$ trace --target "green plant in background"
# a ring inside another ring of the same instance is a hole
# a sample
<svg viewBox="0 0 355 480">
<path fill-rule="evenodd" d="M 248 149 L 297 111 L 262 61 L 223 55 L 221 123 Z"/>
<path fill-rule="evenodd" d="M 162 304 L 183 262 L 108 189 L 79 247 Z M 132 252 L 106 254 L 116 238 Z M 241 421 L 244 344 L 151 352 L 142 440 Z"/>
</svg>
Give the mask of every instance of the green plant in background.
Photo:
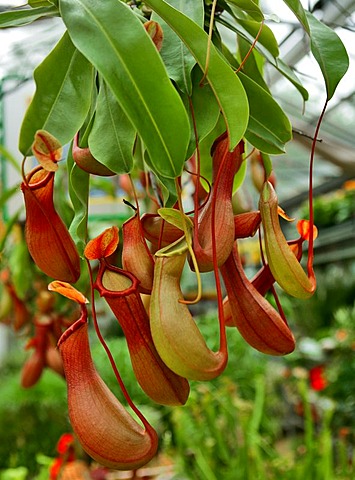
<svg viewBox="0 0 355 480">
<path fill-rule="evenodd" d="M 236 326 L 246 341 L 257 350 L 274 356 L 292 352 L 296 343 L 280 304 L 276 299 L 277 310 L 263 297 L 276 281 L 288 294 L 305 300 L 314 293 L 316 284 L 313 269 L 313 221 L 312 170 L 315 144 L 324 112 L 348 66 L 348 56 L 339 37 L 297 2 L 284 0 L 309 38 L 311 50 L 323 74 L 326 93 L 311 152 L 309 207 L 311 220 L 298 223 L 299 239 L 288 242 L 280 229 L 278 200 L 272 184 L 272 165 L 269 155 L 281 155 L 292 136 L 292 126 L 271 93 L 263 76 L 263 63 L 270 62 L 307 100 L 309 95 L 293 71 L 280 60 L 278 44 L 258 3 L 249 0 L 177 1 L 152 0 L 141 2 L 78 0 L 32 0 L 25 9 L 11 9 L 0 14 L 0 28 L 28 24 L 41 17 L 60 16 L 66 29 L 58 44 L 33 73 L 37 88 L 21 127 L 19 148 L 24 157 L 21 169 L 26 216 L 24 235 L 28 250 L 22 250 L 1 268 L 4 286 L 17 308 L 15 330 L 22 331 L 31 324 L 29 347 L 34 350 L 23 367 L 21 380 L 24 388 L 35 385 L 47 367 L 66 377 L 70 419 L 77 437 L 92 458 L 110 468 L 135 470 L 153 458 L 158 450 L 157 421 L 149 420 L 131 399 L 133 389 L 126 388 L 113 347 L 106 342 L 94 290 L 104 298 L 123 330 L 135 376 L 146 395 L 166 408 L 186 403 L 189 393 L 189 382 L 215 380 L 228 366 L 228 350 L 231 346 L 225 325 Z M 266 478 L 263 463 L 273 455 L 259 433 L 264 424 L 266 383 L 256 374 L 252 384 L 245 387 L 255 408 L 247 406 L 239 419 L 233 419 L 227 392 L 238 408 L 238 395 L 229 380 L 217 386 L 228 398 L 219 404 L 227 415 L 218 419 L 214 413 L 218 398 L 208 386 L 200 387 L 201 410 L 195 408 L 193 395 L 189 410 L 177 410 L 196 417 L 203 411 L 208 433 L 203 438 L 204 424 L 190 432 L 196 447 L 193 464 L 201 478 L 213 479 L 219 470 L 231 478 L 236 467 L 245 478 Z M 91 177 L 112 177 L 121 184 L 128 179 L 125 202 L 134 213 L 122 226 L 122 235 L 115 224 L 90 240 L 92 224 L 89 215 L 89 198 L 94 188 Z M 199 303 L 203 295 L 201 273 L 213 272 L 218 306 L 218 326 L 209 345 L 188 306 Z M 235 214 L 234 189 L 244 181 L 248 156 L 261 163 L 260 196 L 259 211 Z M 254 235 L 263 226 L 267 262 L 252 281 L 247 278 L 236 240 Z M 89 334 L 95 333 L 106 353 L 122 394 L 120 400 L 110 391 L 93 362 Z M 182 269 L 189 268 L 196 274 L 196 298 L 186 300 L 181 289 Z M 236 36 L 237 53 L 229 50 L 219 30 L 225 27 Z M 22 290 L 18 272 L 26 260 L 32 283 Z M 309 241 L 307 274 L 300 265 L 303 241 Z M 48 288 L 77 303 L 63 300 L 54 305 L 54 297 L 45 292 L 49 277 L 53 279 Z M 310 469 L 312 431 L 306 429 L 307 464 Z M 27 172 L 26 158 L 34 154 L 39 164 Z M 224 439 L 220 427 L 232 425 L 231 436 Z M 229 296 L 223 302 L 220 270 Z M 65 166 L 61 162 L 64 144 L 69 146 Z M 233 445 L 235 431 L 240 432 L 243 440 Z M 180 445 L 184 444 L 177 429 L 173 436 Z M 131 408 L 139 422 L 122 405 L 121 400 Z M 219 455 L 211 462 L 212 446 Z M 2 246 L 9 249 L 7 231 Z M 151 296 L 146 306 L 142 295 Z M 30 262 L 28 251 L 37 268 Z"/>
<path fill-rule="evenodd" d="M 326 195 L 315 198 L 314 203 L 314 214 L 316 223 L 319 228 L 324 228 L 340 224 L 355 217 L 355 190 L 350 185 L 349 188 L 340 190 Z M 308 218 L 308 210 L 305 204 L 301 210 L 301 218 Z"/>
</svg>

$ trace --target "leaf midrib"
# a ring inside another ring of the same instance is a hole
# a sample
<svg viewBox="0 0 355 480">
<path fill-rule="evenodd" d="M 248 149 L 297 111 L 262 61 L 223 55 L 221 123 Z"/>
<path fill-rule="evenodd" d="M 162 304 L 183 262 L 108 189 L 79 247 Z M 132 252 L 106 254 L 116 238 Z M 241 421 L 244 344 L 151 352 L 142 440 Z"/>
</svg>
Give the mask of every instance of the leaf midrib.
<svg viewBox="0 0 355 480">
<path fill-rule="evenodd" d="M 111 36 L 107 35 L 105 30 L 101 28 L 100 24 L 92 13 L 90 9 L 85 6 L 80 0 L 76 0 L 90 16 L 94 22 L 99 28 L 103 35 L 107 40 L 109 44 L 124 68 L 125 71 L 139 97 L 144 108 L 148 115 L 160 141 L 166 154 L 171 166 L 173 171 L 175 172 L 175 166 L 165 142 L 160 132 L 157 124 L 142 96 L 139 89 L 137 88 L 132 76 L 125 62 L 123 62 L 122 58 L 115 46 L 115 44 L 111 40 Z M 122 104 L 121 106 L 124 111 L 126 115 L 130 118 L 130 114 L 127 114 L 126 110 Z"/>
</svg>

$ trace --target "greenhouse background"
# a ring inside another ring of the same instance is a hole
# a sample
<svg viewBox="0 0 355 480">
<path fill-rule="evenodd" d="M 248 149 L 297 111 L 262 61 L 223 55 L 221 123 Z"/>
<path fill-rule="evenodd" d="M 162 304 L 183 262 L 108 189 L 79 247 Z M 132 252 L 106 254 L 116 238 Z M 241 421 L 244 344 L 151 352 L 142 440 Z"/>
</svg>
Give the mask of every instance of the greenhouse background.
<svg viewBox="0 0 355 480">
<path fill-rule="evenodd" d="M 196 381 L 186 407 L 172 409 L 157 407 L 144 396 L 131 371 L 126 345 L 116 326 L 111 324 L 108 309 L 100 304 L 100 309 L 109 346 L 120 355 L 120 370 L 135 401 L 156 425 L 161 439 L 160 453 L 152 463 L 135 472 L 114 472 L 91 463 L 92 471 L 83 469 L 66 478 L 187 480 L 254 479 L 350 480 L 355 478 L 355 126 L 355 0 L 320 0 L 300 2 L 340 36 L 349 55 L 350 66 L 329 104 L 320 130 L 316 147 L 313 181 L 315 223 L 318 229 L 314 262 L 318 286 L 315 295 L 305 303 L 279 292 L 279 297 L 297 339 L 297 346 L 294 352 L 284 357 L 267 357 L 248 346 L 235 329 L 228 329 L 230 346 L 228 366 L 222 376 L 208 383 Z M 47 479 L 49 469 L 58 455 L 58 440 L 71 432 L 67 411 L 65 382 L 55 373 L 46 370 L 38 383 L 30 389 L 21 388 L 21 369 L 28 355 L 26 348 L 26 332 L 13 332 L 5 321 L 0 324 L 0 480 Z M 310 52 L 309 39 L 283 1 L 259 0 L 263 10 L 267 15 L 266 22 L 274 32 L 280 47 L 280 57 L 296 72 L 311 97 L 304 103 L 301 95 L 273 66 L 265 64 L 265 77 L 273 95 L 287 114 L 293 126 L 293 140 L 286 145 L 286 154 L 272 157 L 280 206 L 291 217 L 303 218 L 308 215 L 309 162 L 313 135 L 327 95 L 320 69 Z M 1 204 L 0 239 L 14 218 L 21 224 L 25 218 L 20 189 L 21 174 L 15 164 L 20 165 L 22 157 L 18 149 L 18 141 L 22 120 L 35 90 L 33 71 L 55 45 L 64 31 L 63 23 L 55 17 L 41 19 L 27 26 L 0 29 L 0 198 L 5 198 L 5 191 L 18 190 Z M 122 200 L 125 192 L 114 182 L 106 178 L 95 183 L 91 192 L 89 213 L 96 234 L 116 221 L 121 224 L 131 215 Z M 212 348 L 216 347 L 216 332 L 207 320 L 215 315 L 214 291 L 196 309 L 202 331 Z M 11 263 L 15 274 L 25 286 L 32 281 L 25 272 L 28 259 L 15 226 Z M 258 238 L 240 242 L 248 273 L 254 274 L 261 262 Z M 97 341 L 93 341 L 93 356 L 108 385 L 115 389 L 115 379 Z M 239 192 L 246 204 L 256 205 L 257 197 L 248 197 L 248 177 Z M 22 1 L 1 0 L 0 12 L 23 5 Z M 82 466 L 92 462 L 78 444 L 74 446 Z M 235 39 L 230 32 L 221 28 L 221 35 L 233 52 Z M 183 279 L 186 290 L 193 289 L 194 277 L 187 271 Z M 292 228 L 284 221 L 283 226 L 287 236 Z M 206 291 L 214 290 L 206 277 Z M 5 304 L 0 298 L 0 319 Z M 5 288 L 1 285 L 1 299 Z"/>
</svg>

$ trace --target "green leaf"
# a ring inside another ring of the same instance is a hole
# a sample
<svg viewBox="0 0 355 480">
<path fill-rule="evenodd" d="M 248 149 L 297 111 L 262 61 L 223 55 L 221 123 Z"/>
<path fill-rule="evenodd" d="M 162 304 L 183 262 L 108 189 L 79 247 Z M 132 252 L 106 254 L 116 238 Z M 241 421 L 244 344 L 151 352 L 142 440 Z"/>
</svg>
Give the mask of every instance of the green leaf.
<svg viewBox="0 0 355 480">
<path fill-rule="evenodd" d="M 188 150 L 188 158 L 192 155 L 196 148 L 196 141 L 194 127 L 194 121 L 196 126 L 199 142 L 200 142 L 213 130 L 219 118 L 220 112 L 219 106 L 211 87 L 207 84 L 200 86 L 199 83 L 203 75 L 201 70 L 197 64 L 192 73 L 192 81 L 193 87 L 191 97 L 183 96 L 183 98 L 186 108 L 189 113 L 191 133 L 190 142 Z M 193 114 L 191 111 L 192 108 Z"/>
<path fill-rule="evenodd" d="M 153 12 L 151 19 L 159 22 L 163 30 L 164 36 L 162 48 L 160 52 L 170 78 L 175 82 L 181 91 L 190 95 L 192 87 L 191 80 L 191 72 L 196 62 L 195 58 L 191 54 L 187 48 L 178 36 L 163 19 Z M 182 12 L 202 28 L 204 21 L 204 5 L 202 0 L 193 0 L 168 0 L 168 3 L 178 10 Z"/>
<path fill-rule="evenodd" d="M 309 97 L 308 91 L 306 90 L 297 76 L 294 72 L 282 59 L 278 58 L 271 61 L 269 60 L 272 65 L 288 80 L 294 85 L 302 96 L 305 102 Z"/>
<path fill-rule="evenodd" d="M 164 220 L 178 228 L 184 232 L 186 228 L 190 230 L 193 228 L 193 223 L 191 219 L 186 215 L 179 210 L 172 208 L 160 208 L 157 212 Z"/>
<path fill-rule="evenodd" d="M 9 252 L 8 258 L 9 268 L 11 272 L 11 279 L 14 285 L 16 292 L 21 299 L 25 298 L 33 283 L 33 272 L 32 268 L 33 264 L 31 259 L 29 253 L 25 240 L 22 238 L 19 242 L 12 243 L 12 247 Z"/>
<path fill-rule="evenodd" d="M 21 174 L 21 168 L 18 161 L 4 146 L 0 144 L 0 157 L 3 157 L 6 161 L 10 163 L 15 170 L 20 174 Z"/>
<path fill-rule="evenodd" d="M 186 156 L 186 151 L 189 138 L 189 128 L 187 115 L 181 100 L 170 80 L 157 50 L 141 23 L 127 5 L 117 0 L 107 0 L 99 3 L 95 0 L 62 0 L 60 4 L 62 17 L 76 46 L 92 63 L 102 75 L 116 97 L 121 107 L 141 137 L 149 153 L 152 168 L 162 176 L 169 178 L 173 178 L 181 174 Z"/>
<path fill-rule="evenodd" d="M 0 28 L 4 28 L 21 26 L 29 24 L 42 17 L 47 16 L 52 16 L 58 14 L 58 10 L 55 6 L 51 5 L 49 6 L 45 6 L 32 9 L 26 9 L 6 11 L 0 13 Z"/>
<path fill-rule="evenodd" d="M 121 108 L 111 90 L 103 80 L 100 86 L 95 115 L 88 141 L 91 152 L 96 159 L 117 174 L 126 173 L 130 172 L 133 166 L 133 148 L 136 136 L 136 131 Z"/>
<path fill-rule="evenodd" d="M 309 25 L 307 19 L 306 13 L 304 9 L 300 0 L 284 0 L 284 2 L 291 10 L 295 15 L 307 33 L 310 34 L 310 30 Z"/>
<path fill-rule="evenodd" d="M 259 53 L 272 65 L 286 78 L 294 85 L 301 94 L 304 100 L 308 100 L 308 92 L 303 86 L 298 78 L 290 68 L 280 58 L 276 58 L 262 45 L 258 41 L 255 45 L 255 50 Z M 240 25 L 235 25 L 230 23 L 224 19 L 220 18 L 219 17 L 218 21 L 225 26 L 231 30 L 239 35 L 251 45 L 255 39 L 247 32 L 245 28 Z"/>
<path fill-rule="evenodd" d="M 311 48 L 313 54 L 320 67 L 325 81 L 327 94 L 327 100 L 330 100 L 334 94 L 338 84 L 348 70 L 349 64 L 349 58 L 345 48 L 342 42 L 336 33 L 330 28 L 315 18 L 311 13 L 307 12 L 306 14 L 310 28 Z"/>
<path fill-rule="evenodd" d="M 273 66 L 288 80 L 295 86 L 302 96 L 305 101 L 307 100 L 309 95 L 307 91 L 302 84 L 291 68 L 286 65 L 280 58 L 276 58 L 263 46 L 258 41 L 255 45 L 255 50 L 259 53 Z M 245 28 L 240 25 L 232 24 L 224 18 L 219 17 L 218 22 L 230 29 L 232 31 L 239 35 L 244 39 L 252 46 L 254 39 Z"/>
<path fill-rule="evenodd" d="M 348 70 L 349 64 L 349 59 L 345 48 L 342 42 L 336 33 L 326 25 L 318 20 L 314 15 L 309 12 L 304 10 L 303 6 L 299 0 L 283 0 L 294 13 L 310 37 L 311 41 L 311 50 L 322 72 L 325 81 L 327 93 L 328 102 L 334 94 L 338 84 Z"/>
<path fill-rule="evenodd" d="M 22 123 L 19 145 L 20 151 L 25 155 L 30 155 L 35 132 L 40 129 L 44 129 L 53 135 L 64 145 L 70 141 L 83 124 L 90 107 L 91 96 L 93 84 L 93 69 L 90 64 L 74 46 L 66 32 L 54 49 L 36 69 L 34 75 L 36 86 L 36 91 Z"/>
<path fill-rule="evenodd" d="M 268 93 L 254 81 L 241 72 L 238 75 L 242 82 L 249 98 L 250 112 L 249 124 L 245 135 L 246 139 L 255 147 L 263 152 L 271 154 L 279 154 L 284 153 L 284 146 L 292 137 L 292 128 L 289 120 L 281 108 L 269 93 Z"/>
<path fill-rule="evenodd" d="M 9 239 L 13 241 L 13 239 L 11 239 L 10 235 L 14 226 L 19 223 L 18 222 L 19 218 L 22 213 L 23 209 L 23 207 L 22 207 L 16 211 L 10 218 L 6 220 L 6 226 L 5 230 L 2 234 L 0 240 L 0 255 L 2 255 L 7 241 Z M 5 260 L 3 256 L 2 261 Z"/>
<path fill-rule="evenodd" d="M 244 160 L 241 165 L 234 177 L 233 186 L 233 193 L 235 193 L 242 185 L 246 176 L 247 170 L 247 162 L 248 161 Z"/>
<path fill-rule="evenodd" d="M 184 235 L 181 238 L 155 252 L 155 256 L 158 257 L 172 257 L 178 255 L 184 254 L 189 248 L 188 244 Z"/>
<path fill-rule="evenodd" d="M 250 53 L 247 59 L 243 65 L 243 73 L 256 82 L 260 86 L 269 93 L 270 93 L 269 87 L 265 81 L 263 76 L 261 72 L 264 64 L 264 59 L 254 48 Z M 238 39 L 238 45 L 241 58 L 245 58 L 249 51 L 250 47 L 247 41 L 243 38 L 239 36 Z"/>
<path fill-rule="evenodd" d="M 28 5 L 32 7 L 32 8 L 44 6 L 49 6 L 53 4 L 53 2 L 51 2 L 48 0 L 28 0 Z"/>
<path fill-rule="evenodd" d="M 211 132 L 199 143 L 201 175 L 207 179 L 210 183 L 212 180 L 212 168 L 211 149 L 214 142 L 221 134 L 225 132 L 225 123 L 221 114 L 215 126 Z M 204 187 L 208 191 L 211 185 L 208 185 L 202 180 Z"/>
<path fill-rule="evenodd" d="M 90 174 L 89 174 L 81 169 L 75 164 L 71 154 L 72 149 L 70 147 L 68 155 L 67 162 L 69 174 L 69 193 L 71 201 L 73 205 L 74 213 L 74 217 L 70 226 L 69 231 L 78 249 L 80 255 L 82 255 L 87 241 L 88 208 L 89 192 Z"/>
<path fill-rule="evenodd" d="M 207 79 L 216 97 L 224 117 L 229 135 L 231 151 L 236 146 L 244 135 L 248 120 L 249 110 L 247 98 L 243 87 L 239 79 L 217 50 L 212 43 L 211 47 L 207 75 Z M 205 69 L 207 49 L 209 41 L 206 32 L 194 22 L 162 0 L 149 0 L 144 2 L 149 6 L 165 20 L 174 30 L 184 42 L 202 69 Z"/>
<path fill-rule="evenodd" d="M 264 16 L 261 10 L 258 5 L 251 0 L 228 0 L 229 3 L 235 5 L 239 8 L 247 13 L 253 18 L 257 21 L 259 21 L 259 22 L 263 20 Z"/>
</svg>

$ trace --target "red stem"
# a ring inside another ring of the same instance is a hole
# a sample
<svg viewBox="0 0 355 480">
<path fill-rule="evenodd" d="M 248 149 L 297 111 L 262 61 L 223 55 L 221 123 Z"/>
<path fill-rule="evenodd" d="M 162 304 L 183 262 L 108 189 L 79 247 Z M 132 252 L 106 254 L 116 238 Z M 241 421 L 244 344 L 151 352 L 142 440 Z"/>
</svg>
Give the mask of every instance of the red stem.
<svg viewBox="0 0 355 480">
<path fill-rule="evenodd" d="M 307 265 L 308 276 L 314 280 L 313 262 L 314 256 L 313 250 L 314 240 L 314 234 L 313 230 L 314 222 L 313 196 L 313 172 L 314 160 L 316 144 L 321 124 L 323 120 L 328 103 L 328 100 L 326 100 L 316 126 L 314 137 L 312 143 L 310 160 L 309 179 L 309 206 L 310 228 L 309 237 L 308 244 L 309 242 Z"/>
</svg>

